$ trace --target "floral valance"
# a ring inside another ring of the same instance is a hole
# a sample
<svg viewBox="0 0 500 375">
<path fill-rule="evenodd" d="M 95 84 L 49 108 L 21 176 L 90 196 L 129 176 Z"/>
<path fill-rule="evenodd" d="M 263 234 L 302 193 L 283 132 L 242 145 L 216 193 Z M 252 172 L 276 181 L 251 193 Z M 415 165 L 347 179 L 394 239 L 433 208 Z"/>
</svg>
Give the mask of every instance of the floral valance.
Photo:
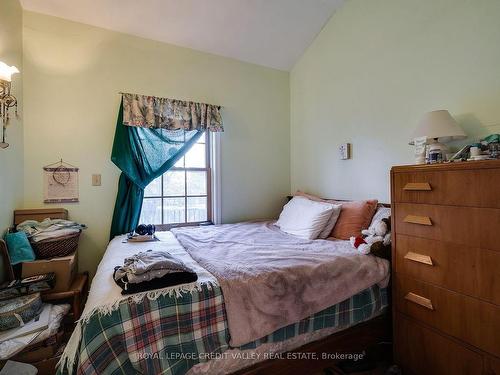
<svg viewBox="0 0 500 375">
<path fill-rule="evenodd" d="M 123 108 L 123 124 L 129 126 L 135 126 L 151 128 L 162 128 L 172 130 L 182 129 L 187 130 L 207 130 L 215 132 L 219 132 L 223 131 L 223 123 L 220 111 L 220 106 L 209 104 L 143 95 L 125 93 L 122 94 Z"/>
</svg>

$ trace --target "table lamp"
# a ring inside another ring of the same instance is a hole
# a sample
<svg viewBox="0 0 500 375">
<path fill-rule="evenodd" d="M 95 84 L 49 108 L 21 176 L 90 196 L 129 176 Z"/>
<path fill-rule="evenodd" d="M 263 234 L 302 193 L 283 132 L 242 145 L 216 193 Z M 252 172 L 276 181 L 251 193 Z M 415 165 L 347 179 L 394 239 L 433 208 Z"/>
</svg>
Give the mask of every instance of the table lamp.
<svg viewBox="0 0 500 375">
<path fill-rule="evenodd" d="M 423 116 L 413 134 L 412 139 L 408 144 L 413 145 L 416 138 L 426 137 L 429 151 L 429 153 L 433 152 L 441 152 L 442 155 L 445 155 L 449 148 L 443 143 L 466 138 L 467 136 L 463 130 L 453 118 L 447 110 L 437 110 L 435 111 L 429 112 Z"/>
</svg>

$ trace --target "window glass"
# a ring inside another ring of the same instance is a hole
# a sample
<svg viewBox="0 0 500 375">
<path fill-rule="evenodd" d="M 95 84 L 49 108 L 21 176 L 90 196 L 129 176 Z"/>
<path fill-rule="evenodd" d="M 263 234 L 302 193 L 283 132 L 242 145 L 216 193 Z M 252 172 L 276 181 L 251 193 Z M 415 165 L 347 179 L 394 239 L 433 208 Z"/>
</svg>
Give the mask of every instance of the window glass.
<svg viewBox="0 0 500 375">
<path fill-rule="evenodd" d="M 207 220 L 207 197 L 187 197 L 187 216 L 188 222 L 199 222 Z"/>
<path fill-rule="evenodd" d="M 141 218 L 140 223 L 161 223 L 162 219 L 162 198 L 147 198 L 143 200 L 143 204 L 141 214 Z"/>
<path fill-rule="evenodd" d="M 164 218 L 164 224 L 183 223 L 185 222 L 185 198 L 164 198 L 163 208 Z"/>
<path fill-rule="evenodd" d="M 178 160 L 170 170 L 150 183 L 145 190 L 140 223 L 153 224 L 177 224 L 201 222 L 210 220 L 209 204 L 210 200 L 209 191 L 209 170 L 210 161 L 207 152 L 209 148 L 208 135 L 204 133 L 186 153 L 184 157 Z"/>
<path fill-rule="evenodd" d="M 206 171 L 187 171 L 187 176 L 186 180 L 187 184 L 187 196 L 194 195 L 206 195 L 207 189 L 207 184 Z"/>
<path fill-rule="evenodd" d="M 190 149 L 188 153 L 186 153 L 185 160 L 185 166 L 188 168 L 204 168 L 206 164 L 205 158 L 206 154 L 205 144 L 201 144 L 197 143 Z"/>
<path fill-rule="evenodd" d="M 144 191 L 144 196 L 147 197 L 160 197 L 161 195 L 161 191 L 162 187 L 161 182 L 161 177 L 158 177 L 149 184 Z"/>
<path fill-rule="evenodd" d="M 172 170 L 167 172 L 163 176 L 163 196 L 185 196 L 185 170 Z"/>
</svg>

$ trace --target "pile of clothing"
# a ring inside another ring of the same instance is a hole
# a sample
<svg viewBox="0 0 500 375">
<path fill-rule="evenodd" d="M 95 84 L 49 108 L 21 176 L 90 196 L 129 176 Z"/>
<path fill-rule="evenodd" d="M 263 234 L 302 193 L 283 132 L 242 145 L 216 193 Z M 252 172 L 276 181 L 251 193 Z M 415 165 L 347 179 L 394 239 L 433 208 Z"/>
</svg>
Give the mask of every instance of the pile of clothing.
<svg viewBox="0 0 500 375">
<path fill-rule="evenodd" d="M 122 289 L 122 295 L 131 294 L 193 282 L 198 279 L 197 274 L 189 267 L 185 265 L 183 261 L 176 257 L 165 251 L 156 251 L 148 250 L 124 259 L 124 265 L 115 267 L 113 277 L 118 286 Z"/>
<path fill-rule="evenodd" d="M 33 220 L 27 220 L 17 225 L 16 230 L 25 232 L 29 239 L 33 242 L 38 242 L 42 240 L 59 238 L 71 234 L 79 232 L 87 227 L 86 225 L 67 220 L 59 219 L 52 219 L 48 218 L 40 222 Z"/>
<path fill-rule="evenodd" d="M 68 304 L 54 305 L 48 304 L 44 304 L 41 310 L 47 310 L 47 312 L 43 312 L 36 318 L 33 320 L 41 320 L 43 314 L 48 314 L 47 318 L 47 325 L 41 330 L 34 330 L 31 333 L 26 325 L 26 333 L 23 335 L 16 335 L 11 333 L 19 329 L 15 328 L 10 331 L 3 331 L 3 335 L 11 334 L 12 338 L 6 339 L 2 339 L 0 342 L 0 360 L 3 361 L 12 357 L 26 348 L 54 337 L 59 331 L 62 321 L 69 311 L 71 306 Z"/>
</svg>

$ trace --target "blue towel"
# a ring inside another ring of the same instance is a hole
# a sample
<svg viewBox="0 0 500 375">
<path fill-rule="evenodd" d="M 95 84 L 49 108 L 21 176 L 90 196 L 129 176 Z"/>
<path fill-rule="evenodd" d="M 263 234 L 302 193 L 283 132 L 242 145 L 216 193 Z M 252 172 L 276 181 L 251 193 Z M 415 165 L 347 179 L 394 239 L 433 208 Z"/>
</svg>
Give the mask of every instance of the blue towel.
<svg viewBox="0 0 500 375">
<path fill-rule="evenodd" d="M 10 258 L 11 264 L 14 265 L 23 262 L 36 260 L 35 254 L 28 240 L 25 232 L 20 231 L 15 233 L 8 233 L 5 237 L 6 242 Z"/>
</svg>

